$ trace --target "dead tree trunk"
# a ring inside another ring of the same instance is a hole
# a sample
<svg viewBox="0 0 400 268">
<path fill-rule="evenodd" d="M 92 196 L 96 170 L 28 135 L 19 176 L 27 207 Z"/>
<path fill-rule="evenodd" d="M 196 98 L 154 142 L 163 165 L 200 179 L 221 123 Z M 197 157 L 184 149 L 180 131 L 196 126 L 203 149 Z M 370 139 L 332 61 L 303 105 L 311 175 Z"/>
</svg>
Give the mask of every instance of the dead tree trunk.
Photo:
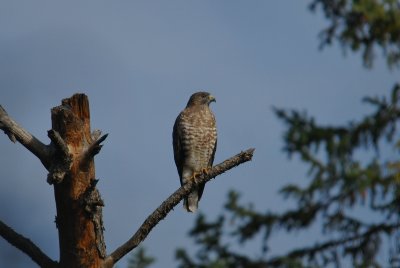
<svg viewBox="0 0 400 268">
<path fill-rule="evenodd" d="M 76 94 L 72 98 L 62 100 L 62 105 L 52 109 L 52 129 L 61 137 L 60 144 L 53 146 L 59 150 L 53 164 L 53 172 L 49 178 L 49 182 L 54 184 L 54 191 L 57 210 L 56 223 L 58 229 L 61 267 L 100 267 L 102 259 L 106 256 L 103 236 L 102 213 L 103 203 L 96 188 L 95 170 L 93 157 L 100 147 L 97 137 L 92 137 L 90 129 L 90 115 L 88 98 L 82 94 Z"/>
<path fill-rule="evenodd" d="M 95 176 L 94 157 L 100 150 L 107 134 L 102 136 L 100 131 L 90 132 L 90 119 L 89 104 L 87 96 L 83 94 L 76 94 L 69 98 L 63 100 L 60 106 L 55 107 L 51 110 L 52 128 L 48 133 L 51 143 L 47 146 L 17 124 L 0 105 L 0 129 L 4 131 L 13 142 L 18 141 L 30 151 L 37 156 L 49 173 L 47 181 L 54 186 L 54 191 L 57 211 L 56 222 L 59 238 L 60 258 L 58 262 L 51 259 L 44 253 L 30 240 L 15 231 L 0 220 L 0 235 L 10 243 L 28 255 L 36 263 L 41 267 L 48 268 L 110 268 L 124 256 L 139 245 L 156 225 L 186 196 L 196 187 L 196 183 L 204 183 L 238 165 L 252 159 L 254 149 L 249 149 L 234 156 L 215 166 L 206 173 L 197 175 L 196 180 L 186 184 L 174 192 L 157 208 L 150 214 L 133 236 L 107 256 L 103 234 L 102 209 L 104 204 L 96 187 L 97 180 Z"/>
</svg>

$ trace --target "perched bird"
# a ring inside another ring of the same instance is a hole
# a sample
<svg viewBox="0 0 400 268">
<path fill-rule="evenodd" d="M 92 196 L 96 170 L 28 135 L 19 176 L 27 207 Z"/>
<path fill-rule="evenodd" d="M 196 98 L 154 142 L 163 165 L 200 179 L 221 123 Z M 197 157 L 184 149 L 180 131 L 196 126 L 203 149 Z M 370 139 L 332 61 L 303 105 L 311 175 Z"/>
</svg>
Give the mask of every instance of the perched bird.
<svg viewBox="0 0 400 268">
<path fill-rule="evenodd" d="M 215 98 L 207 92 L 197 92 L 192 95 L 189 100 L 185 109 L 177 116 L 173 129 L 173 141 L 174 157 L 180 179 L 181 186 L 194 179 L 195 175 L 204 171 L 212 167 L 213 162 L 217 145 L 217 136 L 216 123 L 214 115 L 209 107 L 210 102 L 215 102 Z M 191 192 L 184 200 L 183 206 L 189 212 L 195 212 L 198 207 L 198 203 L 202 195 L 205 184 L 199 184 L 196 189 Z"/>
</svg>

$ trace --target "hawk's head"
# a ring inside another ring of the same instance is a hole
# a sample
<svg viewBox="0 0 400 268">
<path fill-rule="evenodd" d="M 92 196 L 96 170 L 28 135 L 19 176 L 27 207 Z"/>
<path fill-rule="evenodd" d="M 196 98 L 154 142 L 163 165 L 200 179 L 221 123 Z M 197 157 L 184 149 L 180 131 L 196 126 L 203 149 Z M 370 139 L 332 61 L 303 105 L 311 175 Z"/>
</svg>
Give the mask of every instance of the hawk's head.
<svg viewBox="0 0 400 268">
<path fill-rule="evenodd" d="M 193 94 L 192 95 L 187 103 L 187 107 L 194 105 L 209 105 L 211 102 L 215 102 L 216 100 L 210 93 L 206 92 L 197 92 Z"/>
</svg>

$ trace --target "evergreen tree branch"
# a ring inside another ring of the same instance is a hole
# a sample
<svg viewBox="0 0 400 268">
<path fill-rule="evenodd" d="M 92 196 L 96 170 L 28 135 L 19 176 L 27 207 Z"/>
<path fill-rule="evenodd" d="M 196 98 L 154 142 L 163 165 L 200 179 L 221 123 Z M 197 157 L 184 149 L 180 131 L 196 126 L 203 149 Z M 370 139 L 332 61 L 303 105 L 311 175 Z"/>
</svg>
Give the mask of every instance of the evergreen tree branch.
<svg viewBox="0 0 400 268">
<path fill-rule="evenodd" d="M 300 249 L 296 249 L 288 253 L 283 256 L 275 257 L 271 259 L 265 263 L 265 267 L 269 267 L 271 266 L 278 267 L 283 264 L 289 259 L 295 259 L 302 258 L 307 256 L 314 257 L 317 253 L 328 250 L 332 248 L 340 246 L 344 246 L 349 243 L 359 240 L 363 240 L 371 237 L 376 234 L 383 233 L 389 234 L 396 230 L 400 227 L 400 223 L 388 224 L 383 223 L 376 225 L 372 225 L 369 229 L 362 233 L 336 240 L 332 240 L 312 246 L 308 247 L 304 247 Z M 360 246 L 358 250 L 363 250 Z"/>
<path fill-rule="evenodd" d="M 327 46 L 331 46 L 335 41 L 339 43 L 344 50 L 359 51 L 362 53 L 363 62 L 365 67 L 371 68 L 376 55 L 375 54 L 377 48 L 381 49 L 389 67 L 400 67 L 400 4 L 397 0 L 391 1 L 365 1 L 343 0 L 313 0 L 309 6 L 312 11 L 321 10 L 330 24 L 320 32 L 320 48 Z"/>
</svg>

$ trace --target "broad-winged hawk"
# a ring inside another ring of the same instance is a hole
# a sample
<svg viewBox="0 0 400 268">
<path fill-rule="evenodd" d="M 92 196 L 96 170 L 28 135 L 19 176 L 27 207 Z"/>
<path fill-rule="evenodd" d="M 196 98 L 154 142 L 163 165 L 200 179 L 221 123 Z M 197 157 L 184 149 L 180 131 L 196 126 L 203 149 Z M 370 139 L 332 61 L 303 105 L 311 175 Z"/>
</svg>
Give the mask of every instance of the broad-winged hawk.
<svg viewBox="0 0 400 268">
<path fill-rule="evenodd" d="M 206 169 L 211 168 L 213 163 L 217 144 L 217 136 L 216 123 L 214 115 L 208 105 L 216 99 L 207 92 L 197 92 L 192 95 L 189 100 L 185 109 L 177 116 L 173 129 L 173 141 L 174 157 L 180 179 L 181 185 L 183 185 L 189 181 L 194 179 L 195 174 L 199 173 Z M 205 185 L 201 184 L 184 199 L 183 207 L 189 212 L 195 212 L 198 207 L 198 203 L 202 195 Z"/>
</svg>

